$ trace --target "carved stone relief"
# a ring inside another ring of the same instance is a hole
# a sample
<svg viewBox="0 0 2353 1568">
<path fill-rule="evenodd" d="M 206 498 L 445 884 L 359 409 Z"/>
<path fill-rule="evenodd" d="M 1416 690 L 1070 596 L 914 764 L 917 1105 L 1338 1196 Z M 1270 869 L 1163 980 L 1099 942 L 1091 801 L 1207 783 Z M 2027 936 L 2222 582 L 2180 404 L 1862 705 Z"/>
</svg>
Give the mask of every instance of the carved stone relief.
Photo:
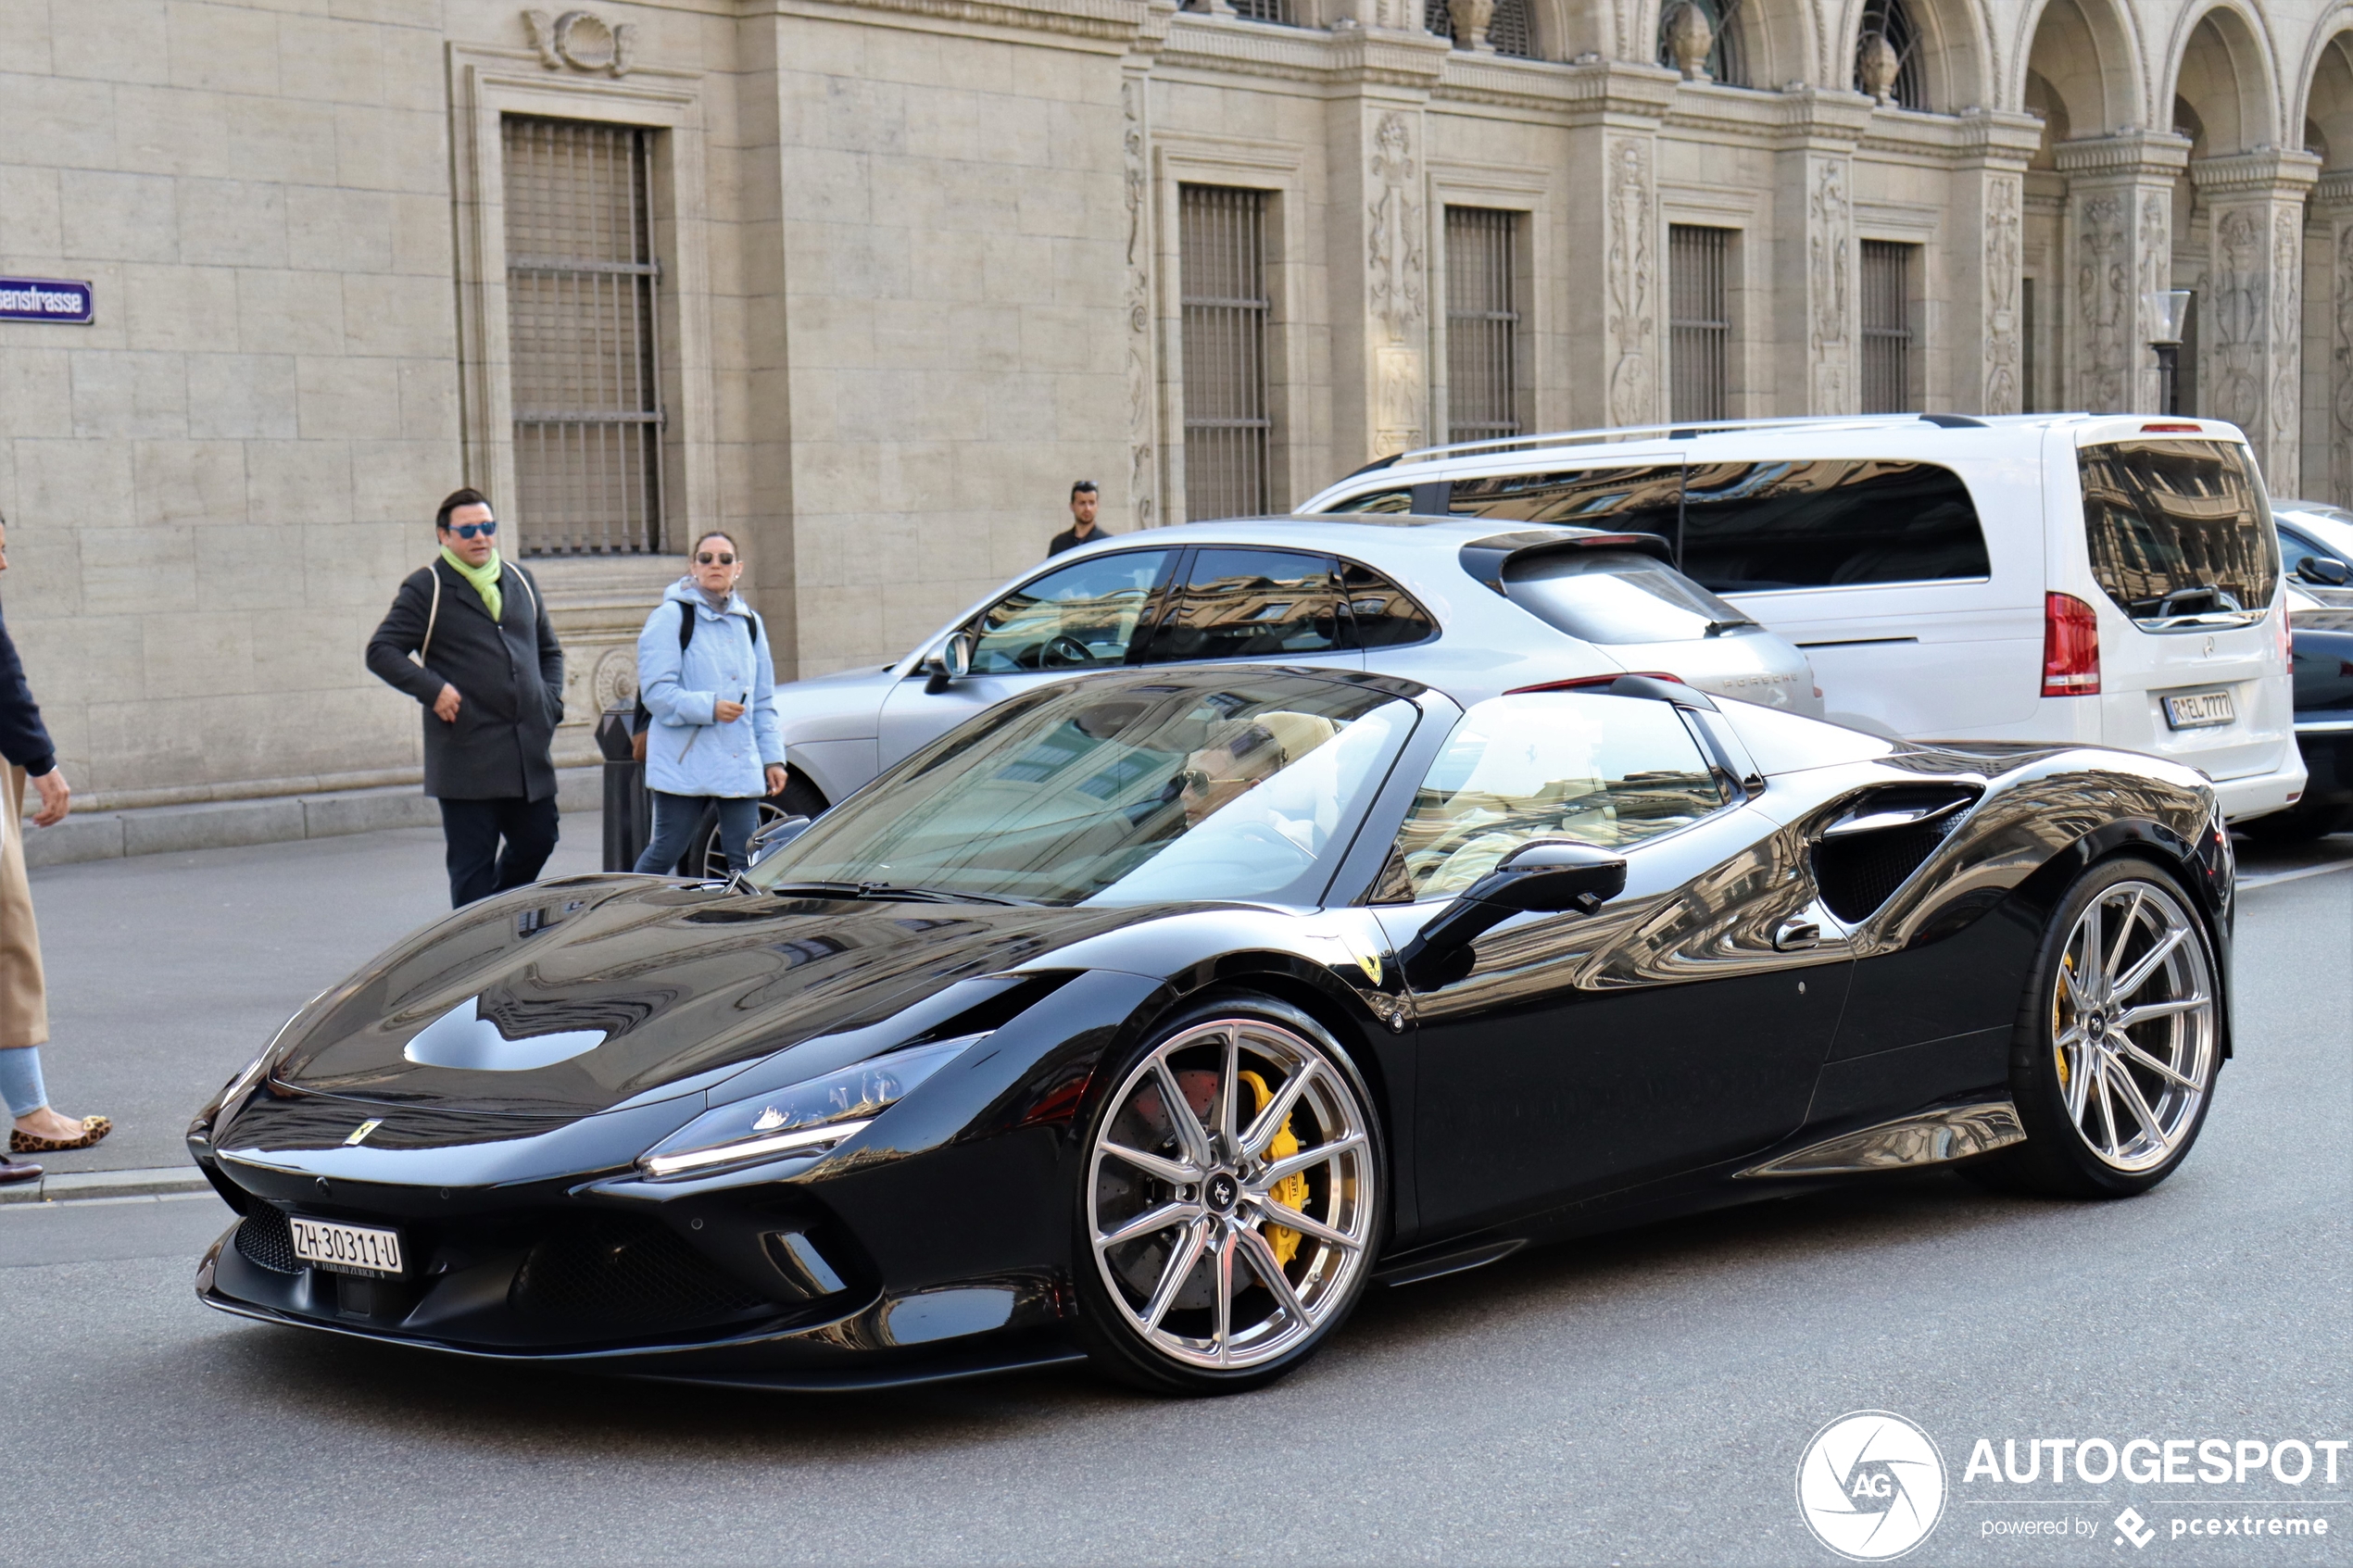
<svg viewBox="0 0 2353 1568">
<path fill-rule="evenodd" d="M 2145 347 L 2151 340 L 2154 322 L 2141 320 L 2140 303 L 2152 293 L 2171 289 L 2171 203 L 2170 194 L 2145 190 L 2141 196 L 2137 260 L 2139 286 L 2127 318 L 2137 324 L 2128 349 L 2129 363 L 2138 366 L 2143 384 L 2133 407 L 2146 410 L 2159 408 L 2158 370 L 2155 355 Z"/>
<path fill-rule="evenodd" d="M 2098 194 L 2082 203 L 2077 267 L 2078 307 L 2084 332 L 2080 400 L 2083 408 L 2094 412 L 2120 412 L 2128 407 L 2128 333 L 2133 321 L 2124 223 L 2128 205 L 2122 194 Z"/>
<path fill-rule="evenodd" d="M 2268 402 L 2269 449 L 2262 458 L 2266 470 L 2278 477 L 2283 486 L 2296 485 L 2300 470 L 2298 445 L 2301 367 L 2301 314 L 2302 229 L 2298 214 L 2284 208 L 2274 211 L 2272 254 L 2270 280 L 2271 376 Z"/>
<path fill-rule="evenodd" d="M 1851 257 L 1851 207 L 1846 186 L 1846 166 L 1843 160 L 1829 160 L 1818 166 L 1808 208 L 1808 361 L 1814 413 L 1845 413 L 1852 408 L 1849 389 L 1852 356 L 1848 327 Z"/>
<path fill-rule="evenodd" d="M 1133 522 L 1139 528 L 1152 527 L 1158 520 L 1154 427 L 1155 402 L 1152 366 L 1150 215 L 1145 81 L 1135 77 L 1123 84 L 1123 150 L 1126 226 L 1125 259 L 1127 327 L 1126 355 L 1131 451 L 1130 494 Z"/>
<path fill-rule="evenodd" d="M 2251 431 L 2258 429 L 2263 389 L 2261 344 L 2265 324 L 2263 281 L 2269 259 L 2263 208 L 2242 207 L 2221 213 L 2215 226 L 2215 263 L 2208 296 L 2209 309 L 2202 323 L 2206 361 L 2201 381 L 2205 411 Z"/>
<path fill-rule="evenodd" d="M 2022 263 L 2020 181 L 2013 175 L 1988 176 L 1985 189 L 1984 249 L 1987 324 L 1986 355 L 1982 411 L 1989 414 L 2012 414 L 2020 411 L 2020 289 Z"/>
<path fill-rule="evenodd" d="M 544 67 L 556 71 L 567 68 L 620 78 L 626 75 L 634 64 L 636 31 L 633 24 L 610 24 L 589 11 L 575 9 L 556 15 L 551 21 L 548 12 L 531 8 L 521 13 Z"/>
<path fill-rule="evenodd" d="M 1388 111 L 1376 123 L 1369 166 L 1367 227 L 1368 299 L 1372 317 L 1381 327 L 1374 346 L 1372 396 L 1376 455 L 1386 456 L 1419 445 L 1425 438 L 1426 380 L 1422 337 L 1425 306 L 1424 214 L 1412 119 L 1403 112 Z"/>
<path fill-rule="evenodd" d="M 2341 506 L 2353 502 L 2353 220 L 2340 220 L 2334 238 L 2333 274 L 2334 295 L 2331 396 L 2330 497 Z"/>
<path fill-rule="evenodd" d="M 1607 388 L 1610 422 L 1615 425 L 1635 425 L 1655 418 L 1653 295 L 1655 291 L 1654 210 L 1650 145 L 1646 140 L 1629 137 L 1613 141 L 1608 155 L 1606 246 L 1607 330 L 1611 367 Z"/>
</svg>

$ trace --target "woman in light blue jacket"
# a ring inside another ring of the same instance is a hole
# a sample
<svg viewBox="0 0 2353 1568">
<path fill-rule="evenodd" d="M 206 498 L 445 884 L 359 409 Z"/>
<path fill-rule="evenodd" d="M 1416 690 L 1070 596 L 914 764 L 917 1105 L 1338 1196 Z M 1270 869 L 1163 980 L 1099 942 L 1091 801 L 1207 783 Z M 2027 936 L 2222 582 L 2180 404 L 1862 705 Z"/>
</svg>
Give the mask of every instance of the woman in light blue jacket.
<svg viewBox="0 0 2353 1568">
<path fill-rule="evenodd" d="M 786 751 L 773 706 L 774 665 L 763 626 L 735 591 L 744 558 L 728 534 L 711 532 L 697 541 L 687 575 L 668 588 L 637 639 L 639 691 L 651 719 L 645 752 L 646 780 L 652 800 L 652 839 L 634 868 L 639 872 L 668 873 L 683 857 L 707 805 L 716 807 L 723 845 L 732 869 L 748 867 L 747 841 L 756 826 L 760 798 L 781 792 L 786 783 Z"/>
</svg>

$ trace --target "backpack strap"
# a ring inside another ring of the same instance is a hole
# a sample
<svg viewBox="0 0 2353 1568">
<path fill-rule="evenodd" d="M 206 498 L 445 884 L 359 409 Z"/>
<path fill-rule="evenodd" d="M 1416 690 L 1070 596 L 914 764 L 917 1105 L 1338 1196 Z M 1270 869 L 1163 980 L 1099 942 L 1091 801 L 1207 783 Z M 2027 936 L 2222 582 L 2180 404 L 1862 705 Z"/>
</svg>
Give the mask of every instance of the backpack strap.
<svg viewBox="0 0 2353 1568">
<path fill-rule="evenodd" d="M 428 565 L 427 570 L 432 581 L 432 596 L 427 626 L 420 646 L 412 659 L 421 667 L 424 667 L 435 627 L 442 594 L 442 583 L 436 565 Z"/>
</svg>

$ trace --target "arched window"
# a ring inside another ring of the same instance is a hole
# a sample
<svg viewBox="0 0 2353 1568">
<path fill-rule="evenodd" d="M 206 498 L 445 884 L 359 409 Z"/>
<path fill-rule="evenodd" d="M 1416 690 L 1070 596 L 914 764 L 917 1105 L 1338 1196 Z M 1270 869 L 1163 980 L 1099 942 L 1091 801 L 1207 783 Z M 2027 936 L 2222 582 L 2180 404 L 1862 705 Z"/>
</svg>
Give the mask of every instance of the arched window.
<svg viewBox="0 0 2353 1568">
<path fill-rule="evenodd" d="M 1928 107 L 1919 54 L 1923 37 L 1902 0 L 1867 0 L 1860 24 L 1854 61 L 1855 90 L 1906 109 L 1925 110 Z"/>
<path fill-rule="evenodd" d="M 1535 56 L 1526 0 L 1496 0 L 1489 25 L 1488 40 L 1498 54 L 1520 57 Z M 1450 0 L 1425 0 L 1425 30 L 1442 37 L 1453 37 Z"/>
<path fill-rule="evenodd" d="M 1670 0 L 1662 8 L 1656 56 L 1659 65 L 1680 69 L 1672 41 L 1679 12 L 1686 4 L 1695 8 L 1707 22 L 1714 39 L 1705 62 L 1709 78 L 1718 82 L 1736 86 L 1750 86 L 1738 21 L 1741 0 Z"/>
</svg>

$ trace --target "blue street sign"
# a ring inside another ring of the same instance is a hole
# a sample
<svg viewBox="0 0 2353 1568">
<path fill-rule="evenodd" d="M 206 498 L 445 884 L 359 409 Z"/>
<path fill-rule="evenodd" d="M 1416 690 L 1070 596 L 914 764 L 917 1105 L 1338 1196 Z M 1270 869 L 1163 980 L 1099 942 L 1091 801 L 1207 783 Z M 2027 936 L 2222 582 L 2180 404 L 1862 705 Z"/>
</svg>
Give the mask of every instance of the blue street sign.
<svg viewBox="0 0 2353 1568">
<path fill-rule="evenodd" d="M 0 320 L 41 321 L 71 324 L 88 324 L 94 320 L 94 288 L 88 281 L 0 278 Z"/>
</svg>

